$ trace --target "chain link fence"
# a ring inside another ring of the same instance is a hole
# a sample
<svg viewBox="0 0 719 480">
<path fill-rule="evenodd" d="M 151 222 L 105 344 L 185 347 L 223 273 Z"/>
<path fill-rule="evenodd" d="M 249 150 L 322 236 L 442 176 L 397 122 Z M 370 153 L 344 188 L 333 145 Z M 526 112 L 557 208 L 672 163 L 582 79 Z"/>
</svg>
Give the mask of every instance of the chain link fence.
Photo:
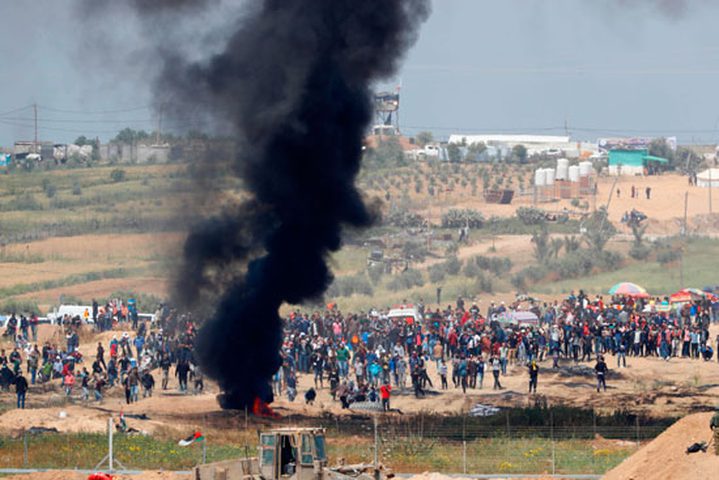
<svg viewBox="0 0 719 480">
<path fill-rule="evenodd" d="M 325 418 L 317 420 L 288 418 L 275 422 L 266 421 L 236 422 L 239 426 L 234 441 L 227 441 L 208 434 L 205 441 L 183 447 L 178 445 L 177 439 L 139 434 L 75 434 L 27 431 L 14 436 L 0 437 L 0 468 L 95 469 L 104 460 L 102 467 L 107 468 L 111 443 L 113 465 L 115 469 L 146 470 L 189 470 L 197 464 L 257 455 L 257 431 L 290 426 L 324 426 L 327 431 L 328 456 L 331 464 L 370 462 L 376 459 L 396 472 L 407 473 L 434 471 L 453 474 L 602 474 L 636 451 L 641 444 L 655 438 L 667 425 L 642 424 L 638 419 L 634 425 L 604 425 L 596 421 L 586 425 L 554 425 L 551 417 L 548 425 L 528 425 L 515 422 L 509 414 L 500 414 L 485 418 L 466 416 L 384 416 L 380 414 Z"/>
</svg>

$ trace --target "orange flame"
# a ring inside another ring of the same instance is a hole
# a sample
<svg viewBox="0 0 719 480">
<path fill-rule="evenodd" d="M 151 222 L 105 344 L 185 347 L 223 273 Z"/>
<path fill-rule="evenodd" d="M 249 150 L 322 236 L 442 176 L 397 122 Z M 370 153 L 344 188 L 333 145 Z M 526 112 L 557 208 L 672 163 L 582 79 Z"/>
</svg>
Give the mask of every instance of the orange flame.
<svg viewBox="0 0 719 480">
<path fill-rule="evenodd" d="M 253 405 L 252 410 L 253 415 L 260 417 L 271 418 L 275 419 L 280 418 L 280 415 L 271 408 L 268 403 L 264 402 L 260 397 L 256 397 Z"/>
</svg>

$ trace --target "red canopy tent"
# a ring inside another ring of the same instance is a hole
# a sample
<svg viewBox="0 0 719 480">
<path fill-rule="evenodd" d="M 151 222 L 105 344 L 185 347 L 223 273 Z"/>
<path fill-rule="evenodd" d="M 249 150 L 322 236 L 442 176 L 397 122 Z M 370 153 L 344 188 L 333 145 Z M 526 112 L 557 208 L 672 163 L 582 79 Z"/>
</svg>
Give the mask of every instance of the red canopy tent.
<svg viewBox="0 0 719 480">
<path fill-rule="evenodd" d="M 717 298 L 715 295 L 698 289 L 692 288 L 685 288 L 675 293 L 670 296 L 670 303 L 680 303 L 691 302 L 700 300 L 708 298 L 714 302 Z"/>
</svg>

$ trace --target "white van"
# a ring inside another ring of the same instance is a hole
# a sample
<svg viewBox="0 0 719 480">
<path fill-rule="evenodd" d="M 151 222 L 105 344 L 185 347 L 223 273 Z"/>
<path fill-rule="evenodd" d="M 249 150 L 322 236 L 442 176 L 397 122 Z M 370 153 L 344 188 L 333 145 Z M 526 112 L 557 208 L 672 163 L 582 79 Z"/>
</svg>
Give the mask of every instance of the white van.
<svg viewBox="0 0 719 480">
<path fill-rule="evenodd" d="M 92 316 L 92 306 L 72 305 L 60 305 L 57 309 L 48 313 L 47 317 L 50 321 L 51 324 L 56 324 L 60 322 L 65 315 L 69 315 L 72 318 L 76 316 L 83 318 L 86 310 L 88 314 L 87 319 L 87 323 L 94 323 Z"/>
<path fill-rule="evenodd" d="M 390 309 L 386 317 L 391 320 L 398 319 L 404 319 L 408 323 L 421 324 L 422 320 L 422 317 L 417 308 L 411 305 L 406 306 L 402 305 L 394 308 Z"/>
</svg>

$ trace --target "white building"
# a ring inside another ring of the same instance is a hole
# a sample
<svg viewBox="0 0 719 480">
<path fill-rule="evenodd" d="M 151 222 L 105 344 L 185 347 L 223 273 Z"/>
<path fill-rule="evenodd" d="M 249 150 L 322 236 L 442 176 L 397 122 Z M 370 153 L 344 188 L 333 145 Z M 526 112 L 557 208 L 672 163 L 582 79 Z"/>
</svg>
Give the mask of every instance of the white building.
<svg viewBox="0 0 719 480">
<path fill-rule="evenodd" d="M 540 135 L 520 134 L 516 135 L 512 134 L 481 134 L 477 135 L 457 134 L 452 134 L 449 139 L 449 143 L 463 144 L 468 145 L 483 143 L 488 146 L 492 146 L 510 150 L 517 145 L 521 145 L 525 146 L 529 155 L 540 154 L 546 154 L 575 157 L 579 155 L 584 146 L 577 142 L 572 142 L 569 136 Z"/>
</svg>

